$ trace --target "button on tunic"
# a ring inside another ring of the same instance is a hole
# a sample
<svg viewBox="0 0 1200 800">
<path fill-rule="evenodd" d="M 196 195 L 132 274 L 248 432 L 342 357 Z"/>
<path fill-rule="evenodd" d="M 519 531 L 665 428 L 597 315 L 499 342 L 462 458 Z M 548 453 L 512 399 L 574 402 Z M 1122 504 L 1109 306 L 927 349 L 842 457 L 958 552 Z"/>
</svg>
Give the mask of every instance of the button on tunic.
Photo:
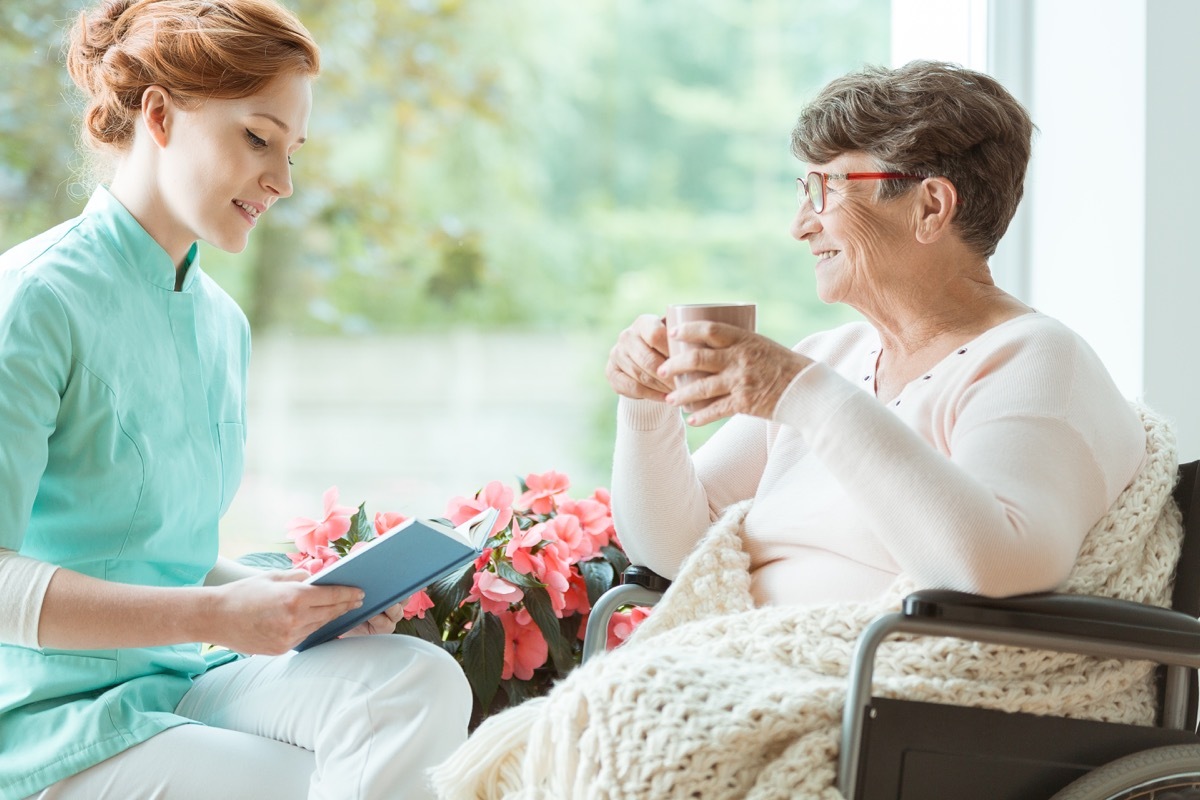
<svg viewBox="0 0 1200 800">
<path fill-rule="evenodd" d="M 96 191 L 82 214 L 0 255 L 0 547 L 107 581 L 154 586 L 199 586 L 217 558 L 219 521 L 242 478 L 249 327 L 236 303 L 199 270 L 194 246 L 181 292 L 175 292 L 176 269 L 168 255 L 103 186 Z M 224 652 L 204 654 L 199 644 L 91 651 L 37 650 L 0 643 L 0 800 L 22 798 L 187 720 L 173 711 L 195 676 L 236 656 Z"/>
</svg>

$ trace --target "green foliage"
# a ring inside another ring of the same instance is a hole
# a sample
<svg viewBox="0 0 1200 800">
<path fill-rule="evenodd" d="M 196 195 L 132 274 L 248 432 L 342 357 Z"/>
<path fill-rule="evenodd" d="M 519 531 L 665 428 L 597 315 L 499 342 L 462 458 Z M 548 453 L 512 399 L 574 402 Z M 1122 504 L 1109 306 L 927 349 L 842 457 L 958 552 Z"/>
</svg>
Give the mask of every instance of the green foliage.
<svg viewBox="0 0 1200 800">
<path fill-rule="evenodd" d="M 437 623 L 432 615 L 426 613 L 426 616 L 400 620 L 396 626 L 395 633 L 413 636 L 439 646 L 443 644 L 441 633 Z"/>
<path fill-rule="evenodd" d="M 489 708 L 499 686 L 503 669 L 504 639 L 504 629 L 498 617 L 478 608 L 473 623 L 462 642 L 461 661 L 463 669 L 482 708 Z"/>
<path fill-rule="evenodd" d="M 788 341 L 848 317 L 825 309 L 812 297 L 812 257 L 787 236 L 796 166 L 787 149 L 787 133 L 801 105 L 828 79 L 868 61 L 886 61 L 888 0 L 850 0 L 837 4 L 790 4 L 775 0 L 714 0 L 656 3 L 429 0 L 425 2 L 332 4 L 317 0 L 290 0 L 322 46 L 323 64 L 308 143 L 297 155 L 296 194 L 261 220 L 247 255 L 234 257 L 205 248 L 204 264 L 246 308 L 257 330 L 272 326 L 313 333 L 442 329 L 469 318 L 473 324 L 601 330 L 610 338 L 637 313 L 661 310 L 666 303 L 738 297 L 758 301 L 764 331 Z M 61 35 L 82 3 L 77 0 L 28 0 L 0 5 L 0 70 L 23 78 L 0 89 L 0 248 L 76 213 L 89 187 L 70 183 L 77 104 L 59 57 Z"/>
<path fill-rule="evenodd" d="M 801 107 L 827 80 L 864 64 L 887 62 L 889 0 L 844 0 L 838 3 L 788 3 L 781 0 L 665 0 L 661 2 L 425 0 L 411 2 L 288 0 L 322 45 L 323 72 L 316 85 L 309 141 L 296 155 L 295 194 L 262 218 L 245 253 L 234 256 L 203 246 L 202 265 L 246 310 L 256 334 L 265 330 L 362 335 L 378 332 L 442 331 L 456 326 L 519 327 L 591 334 L 579 357 L 595 364 L 596 423 L 583 445 L 598 466 L 608 462 L 615 422 L 602 364 L 618 332 L 640 313 L 661 313 L 669 303 L 740 299 L 758 302 L 760 332 L 786 343 L 856 317 L 847 308 L 825 306 L 815 298 L 812 255 L 788 236 L 798 165 L 788 150 L 788 133 Z M 73 181 L 77 99 L 60 58 L 60 38 L 84 0 L 26 0 L 0 3 L 0 73 L 22 77 L 0 86 L 0 250 L 79 212 L 90 185 Z M 718 426 L 688 432 L 692 446 L 700 445 Z"/>
<path fill-rule="evenodd" d="M 558 618 L 554 614 L 549 597 L 545 589 L 538 586 L 525 591 L 524 604 L 546 640 L 551 661 L 560 675 L 564 675 L 575 667 L 576 661 L 574 655 L 572 642 L 568 642 L 562 634 Z"/>
<path fill-rule="evenodd" d="M 368 516 L 364 503 L 362 503 L 350 520 L 350 526 L 345 536 L 330 542 L 330 546 L 341 556 L 347 555 L 356 543 L 372 541 L 376 536 L 373 523 Z"/>
<path fill-rule="evenodd" d="M 82 106 L 60 58 L 62 36 L 82 2 L 66 0 L 25 0 L 0 3 L 0 73 L 7 77 L 0 86 L 0 251 L 79 212 L 87 190 L 73 182 L 74 172 L 83 169 L 84 161 L 76 151 L 79 112 Z"/>
</svg>

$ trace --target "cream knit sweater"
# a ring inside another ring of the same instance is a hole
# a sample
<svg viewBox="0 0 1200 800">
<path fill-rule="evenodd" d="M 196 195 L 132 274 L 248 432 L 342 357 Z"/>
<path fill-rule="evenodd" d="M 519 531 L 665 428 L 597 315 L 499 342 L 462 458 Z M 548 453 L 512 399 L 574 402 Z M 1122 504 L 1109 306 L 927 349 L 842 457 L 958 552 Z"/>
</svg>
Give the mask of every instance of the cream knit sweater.
<svg viewBox="0 0 1200 800">
<path fill-rule="evenodd" d="M 878 615 L 897 608 L 902 597 L 917 586 L 902 575 L 878 598 L 868 602 L 756 608 L 750 593 L 750 559 L 743 548 L 745 504 L 738 504 L 710 528 L 655 611 L 627 643 L 568 675 L 550 694 L 490 718 L 434 775 L 440 796 L 447 799 L 569 800 L 703 798 L 813 798 L 833 800 L 841 709 L 853 646 L 862 628 Z M 1152 721 L 1155 703 L 1150 665 L 931 638 L 899 638 L 880 647 L 875 676 L 876 694 L 1026 712 L 1142 724 Z M 1088 534 L 1063 590 L 1167 605 L 1180 543 L 1179 515 L 1170 499 L 1177 465 L 1173 440 L 1164 422 L 1142 410 L 1147 456 L 1132 483 Z"/>
<path fill-rule="evenodd" d="M 780 400 L 771 420 L 735 416 L 692 456 L 678 411 L 662 403 L 621 399 L 611 494 L 617 531 L 632 560 L 673 578 L 701 535 L 729 505 L 753 498 L 745 524 L 744 546 L 751 560 L 752 593 L 760 605 L 865 601 L 883 591 L 903 572 L 926 588 L 949 588 L 997 596 L 1053 589 L 1067 577 L 1086 532 L 1107 510 L 1138 469 L 1146 445 L 1137 419 L 1094 351 L 1074 332 L 1047 314 L 1029 313 L 1003 322 L 954 350 L 885 405 L 874 394 L 874 373 L 881 346 L 877 332 L 865 323 L 855 323 L 809 337 L 795 348 L 817 362 L 797 375 Z"/>
</svg>

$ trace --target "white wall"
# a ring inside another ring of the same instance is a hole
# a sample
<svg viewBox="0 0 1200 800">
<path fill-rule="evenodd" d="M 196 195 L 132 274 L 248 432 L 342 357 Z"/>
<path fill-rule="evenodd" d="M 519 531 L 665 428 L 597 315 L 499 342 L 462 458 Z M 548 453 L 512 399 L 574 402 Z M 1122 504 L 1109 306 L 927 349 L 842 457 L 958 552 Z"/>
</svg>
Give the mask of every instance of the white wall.
<svg viewBox="0 0 1200 800">
<path fill-rule="evenodd" d="M 1111 373 L 1128 396 L 1141 396 L 1143 367 L 1142 351 L 1145 220 L 1145 88 L 1146 80 L 1145 3 L 1135 0 L 1055 0 L 1033 4 L 1033 39 L 1030 50 L 1034 67 L 1030 110 L 1039 129 L 1028 183 L 1031 212 L 1029 302 L 1073 327 L 1101 354 Z"/>
<path fill-rule="evenodd" d="M 1200 172 L 1194 149 L 1200 129 L 1200 50 L 1194 43 L 1200 28 L 1200 4 L 1190 0 L 1055 0 L 1033 4 L 1032 112 L 1042 131 L 1032 175 L 1031 302 L 1072 325 L 1096 347 L 1124 391 L 1174 419 L 1182 461 L 1200 457 L 1200 372 L 1191 369 L 1188 346 L 1195 337 L 1191 323 L 1200 294 L 1200 277 L 1195 269 L 1191 233 L 1200 207 L 1195 190 Z"/>
<path fill-rule="evenodd" d="M 1180 441 L 1180 460 L 1200 459 L 1200 371 L 1192 347 L 1198 338 L 1195 322 L 1200 301 L 1200 271 L 1193 238 L 1200 225 L 1200 158 L 1196 155 L 1200 136 L 1200 3 L 1190 0 L 1149 0 L 1146 30 L 1147 40 L 1146 83 L 1144 256 L 1147 266 L 1144 288 L 1143 384 L 1146 401 L 1174 418 Z"/>
<path fill-rule="evenodd" d="M 1022 209 L 992 262 L 997 282 L 1041 310 L 1065 321 L 1093 345 L 1127 397 L 1141 399 L 1175 421 L 1181 460 L 1200 458 L 1200 371 L 1190 369 L 1193 307 L 1200 299 L 1200 272 L 1196 268 L 1189 234 L 1199 214 L 1200 161 L 1194 155 L 1200 128 L 1200 46 L 1200 1 L 1181 0 L 893 0 L 894 62 L 920 57 L 944 58 L 989 71 L 1025 103 L 1039 129 Z M 980 53 L 980 25 L 986 28 L 986 45 Z M 986 21 L 981 22 L 980 2 L 987 2 Z"/>
</svg>

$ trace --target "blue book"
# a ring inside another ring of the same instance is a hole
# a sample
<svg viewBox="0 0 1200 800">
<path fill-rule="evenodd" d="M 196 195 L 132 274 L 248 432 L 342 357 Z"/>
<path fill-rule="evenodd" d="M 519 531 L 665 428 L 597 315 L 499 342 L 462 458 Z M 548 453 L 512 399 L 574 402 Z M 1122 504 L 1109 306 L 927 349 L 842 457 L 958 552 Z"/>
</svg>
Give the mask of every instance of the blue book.
<svg viewBox="0 0 1200 800">
<path fill-rule="evenodd" d="M 499 511 L 489 508 L 456 528 L 428 519 L 409 519 L 362 547 L 307 579 L 306 583 L 317 585 L 354 585 L 366 592 L 361 606 L 321 626 L 293 649 L 301 651 L 340 636 L 394 604 L 425 588 L 442 577 L 472 561 L 480 554 L 489 537 Z"/>
</svg>

